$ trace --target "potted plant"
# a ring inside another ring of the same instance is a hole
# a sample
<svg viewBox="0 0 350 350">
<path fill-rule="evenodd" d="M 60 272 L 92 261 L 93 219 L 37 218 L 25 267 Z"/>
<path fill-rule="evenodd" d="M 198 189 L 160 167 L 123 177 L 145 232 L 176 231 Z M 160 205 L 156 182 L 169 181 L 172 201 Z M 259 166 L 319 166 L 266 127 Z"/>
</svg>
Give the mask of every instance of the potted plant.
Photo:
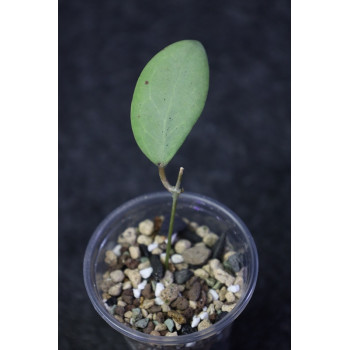
<svg viewBox="0 0 350 350">
<path fill-rule="evenodd" d="M 111 326 L 122 334 L 133 349 L 163 348 L 167 349 L 184 347 L 205 349 L 226 336 L 231 324 L 243 310 L 252 296 L 257 278 L 258 262 L 254 241 L 244 223 L 229 209 L 212 199 L 183 191 L 181 184 L 184 169 L 180 168 L 176 184 L 172 187 L 165 176 L 165 167 L 177 152 L 202 112 L 208 92 L 209 74 L 207 55 L 200 42 L 192 40 L 183 40 L 168 46 L 152 58 L 141 73 L 136 85 L 131 106 L 131 123 L 136 142 L 144 153 L 158 168 L 160 178 L 167 191 L 145 195 L 128 202 L 111 213 L 97 228 L 89 242 L 84 259 L 84 279 L 89 296 L 96 310 Z"/>
</svg>

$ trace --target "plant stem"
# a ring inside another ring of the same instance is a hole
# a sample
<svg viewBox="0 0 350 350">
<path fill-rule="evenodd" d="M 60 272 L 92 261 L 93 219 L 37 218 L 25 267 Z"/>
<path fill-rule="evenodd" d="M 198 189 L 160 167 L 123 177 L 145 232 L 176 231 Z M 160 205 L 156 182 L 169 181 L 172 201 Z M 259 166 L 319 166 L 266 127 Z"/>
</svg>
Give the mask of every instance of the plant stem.
<svg viewBox="0 0 350 350">
<path fill-rule="evenodd" d="M 168 181 L 166 177 L 164 167 L 159 167 L 159 174 L 162 182 L 165 187 L 172 195 L 172 204 L 170 220 L 169 224 L 167 244 L 166 253 L 165 264 L 165 268 L 168 269 L 168 265 L 171 246 L 171 239 L 173 231 L 174 222 L 176 210 L 177 202 L 179 196 L 183 191 L 183 189 L 181 189 L 181 182 L 184 169 L 185 168 L 181 167 L 180 168 L 177 181 L 175 186 L 171 186 Z"/>
</svg>

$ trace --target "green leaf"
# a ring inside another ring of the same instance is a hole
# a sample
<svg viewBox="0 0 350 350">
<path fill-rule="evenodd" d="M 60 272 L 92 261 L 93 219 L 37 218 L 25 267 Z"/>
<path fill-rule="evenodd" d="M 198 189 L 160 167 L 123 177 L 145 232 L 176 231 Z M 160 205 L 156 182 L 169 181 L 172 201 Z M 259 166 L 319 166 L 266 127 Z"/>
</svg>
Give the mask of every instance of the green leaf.
<svg viewBox="0 0 350 350">
<path fill-rule="evenodd" d="M 209 84 L 209 69 L 206 51 L 200 42 L 192 40 L 183 40 L 168 46 L 161 51 L 150 60 L 141 73 L 136 85 L 131 106 L 131 120 L 132 128 L 136 142 L 145 155 L 157 166 L 165 166 L 171 160 L 185 140 L 203 110 L 207 96 Z"/>
</svg>

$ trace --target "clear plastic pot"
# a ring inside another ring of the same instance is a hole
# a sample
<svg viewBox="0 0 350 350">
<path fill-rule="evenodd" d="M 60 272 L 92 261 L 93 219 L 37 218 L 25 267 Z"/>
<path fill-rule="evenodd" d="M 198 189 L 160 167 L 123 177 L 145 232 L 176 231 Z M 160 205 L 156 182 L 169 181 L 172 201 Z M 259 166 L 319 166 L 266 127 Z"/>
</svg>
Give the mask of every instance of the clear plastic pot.
<svg viewBox="0 0 350 350">
<path fill-rule="evenodd" d="M 245 225 L 236 214 L 223 205 L 212 199 L 193 193 L 183 193 L 179 198 L 177 206 L 177 214 L 201 225 L 207 225 L 211 231 L 219 235 L 227 230 L 227 238 L 233 246 L 235 250 L 243 253 L 244 284 L 242 295 L 234 309 L 226 315 L 223 319 L 204 330 L 187 335 L 169 337 L 149 335 L 135 330 L 122 324 L 111 315 L 104 305 L 99 287 L 102 280 L 102 276 L 106 269 L 104 259 L 106 250 L 111 249 L 116 245 L 118 236 L 127 228 L 137 226 L 139 222 L 147 218 L 153 218 L 158 215 L 166 215 L 170 213 L 172 199 L 170 194 L 164 191 L 145 195 L 129 201 L 115 210 L 97 227 L 88 244 L 84 259 L 84 279 L 87 292 L 95 309 L 108 324 L 123 335 L 132 349 L 164 349 L 168 350 L 175 349 L 209 349 L 215 343 L 223 341 L 229 333 L 233 322 L 244 309 L 252 296 L 256 283 L 258 272 L 258 259 L 256 247 L 252 237 Z"/>
</svg>

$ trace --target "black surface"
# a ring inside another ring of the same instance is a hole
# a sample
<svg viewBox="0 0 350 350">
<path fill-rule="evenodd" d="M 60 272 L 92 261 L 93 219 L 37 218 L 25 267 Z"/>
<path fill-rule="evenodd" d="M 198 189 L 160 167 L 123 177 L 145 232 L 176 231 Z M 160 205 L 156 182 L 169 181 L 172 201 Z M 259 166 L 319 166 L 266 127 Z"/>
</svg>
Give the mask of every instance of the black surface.
<svg viewBox="0 0 350 350">
<path fill-rule="evenodd" d="M 133 138 L 129 117 L 129 111 L 133 90 L 140 71 L 151 57 L 166 45 L 182 39 L 198 39 L 205 45 L 209 59 L 211 79 L 207 103 L 201 118 L 168 168 L 168 176 L 174 182 L 179 166 L 185 167 L 184 190 L 203 194 L 218 200 L 232 209 L 243 219 L 253 234 L 259 251 L 260 271 L 256 290 L 250 303 L 235 323 L 230 342 L 232 349 L 290 349 L 290 2 L 285 0 L 265 1 L 199 1 L 187 0 L 159 1 L 112 0 L 91 1 L 59 0 L 59 349 L 125 349 L 126 345 L 123 339 L 97 315 L 88 298 L 83 283 L 82 269 L 83 255 L 88 241 L 97 224 L 112 210 L 127 200 L 148 192 L 163 190 L 155 167 L 139 150 Z"/>
</svg>

